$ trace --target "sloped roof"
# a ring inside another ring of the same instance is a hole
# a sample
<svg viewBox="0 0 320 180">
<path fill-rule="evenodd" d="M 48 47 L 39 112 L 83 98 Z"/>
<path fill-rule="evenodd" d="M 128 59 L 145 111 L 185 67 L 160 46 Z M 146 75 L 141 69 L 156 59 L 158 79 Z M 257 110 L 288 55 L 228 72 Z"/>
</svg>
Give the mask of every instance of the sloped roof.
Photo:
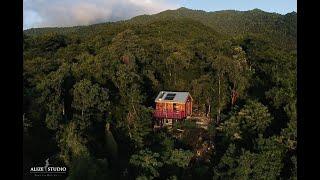
<svg viewBox="0 0 320 180">
<path fill-rule="evenodd" d="M 189 92 L 181 92 L 165 91 L 161 91 L 158 95 L 155 100 L 155 102 L 170 102 L 185 103 L 187 100 L 188 96 L 190 96 L 192 98 Z M 171 100 L 166 99 L 166 98 L 168 94 L 170 94 L 169 96 L 173 94 L 175 94 L 174 98 Z"/>
</svg>

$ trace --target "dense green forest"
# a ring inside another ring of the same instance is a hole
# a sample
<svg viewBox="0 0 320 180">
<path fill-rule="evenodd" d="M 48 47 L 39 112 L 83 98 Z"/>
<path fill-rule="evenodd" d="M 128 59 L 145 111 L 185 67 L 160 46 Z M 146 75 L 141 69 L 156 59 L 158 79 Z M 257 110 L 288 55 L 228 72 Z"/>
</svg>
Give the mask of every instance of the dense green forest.
<svg viewBox="0 0 320 180">
<path fill-rule="evenodd" d="M 42 164 L 46 158 L 50 158 L 50 164 L 68 166 L 68 180 L 89 179 L 271 179 L 296 179 L 297 168 L 296 149 L 297 144 L 296 87 L 296 46 L 297 16 L 295 12 L 284 15 L 266 12 L 256 9 L 249 11 L 229 11 L 207 12 L 181 8 L 176 10 L 169 10 L 153 15 L 138 16 L 129 20 L 85 26 L 57 28 L 41 28 L 25 30 L 23 36 L 23 109 L 24 141 L 24 168 L 27 172 L 31 166 Z M 209 113 L 211 122 L 207 130 L 199 128 L 191 121 L 179 122 L 172 130 L 164 129 L 154 132 L 152 114 L 154 99 L 161 90 L 178 91 L 189 91 L 193 97 L 196 110 Z M 196 151 L 206 144 L 211 144 L 209 150 L 199 155 Z M 178 135 L 174 130 L 178 128 L 185 130 Z"/>
</svg>

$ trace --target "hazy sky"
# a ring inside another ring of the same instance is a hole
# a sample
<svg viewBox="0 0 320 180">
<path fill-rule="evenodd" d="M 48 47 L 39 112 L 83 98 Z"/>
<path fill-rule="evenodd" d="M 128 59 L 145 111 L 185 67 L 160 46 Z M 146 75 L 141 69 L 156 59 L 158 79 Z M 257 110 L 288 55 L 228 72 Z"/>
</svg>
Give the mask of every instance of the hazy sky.
<svg viewBox="0 0 320 180">
<path fill-rule="evenodd" d="M 154 14 L 169 9 L 176 9 L 180 7 L 186 7 L 191 9 L 195 9 L 209 11 L 213 11 L 230 9 L 235 10 L 249 10 L 257 8 L 270 12 L 276 12 L 281 14 L 285 14 L 293 11 L 297 11 L 297 5 L 296 0 L 23 0 L 23 25 L 24 29 L 35 27 L 67 26 L 84 25 L 109 21 L 112 21 L 128 19 L 135 16 L 145 14 Z"/>
</svg>

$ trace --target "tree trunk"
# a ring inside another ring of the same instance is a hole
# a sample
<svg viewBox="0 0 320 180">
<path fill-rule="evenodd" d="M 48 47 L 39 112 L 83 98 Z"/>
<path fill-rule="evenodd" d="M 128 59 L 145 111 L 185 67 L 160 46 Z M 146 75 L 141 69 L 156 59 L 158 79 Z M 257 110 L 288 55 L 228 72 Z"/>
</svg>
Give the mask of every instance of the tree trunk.
<svg viewBox="0 0 320 180">
<path fill-rule="evenodd" d="M 218 124 L 219 124 L 220 118 L 220 114 L 221 108 L 220 110 L 221 104 L 220 96 L 221 94 L 220 90 L 221 92 L 220 87 L 221 83 L 220 80 L 221 82 L 220 78 L 220 74 L 219 72 L 218 79 L 218 108 L 217 121 L 216 119 L 217 123 Z"/>
<path fill-rule="evenodd" d="M 83 108 L 81 112 L 82 120 L 84 120 L 84 112 Z"/>
<path fill-rule="evenodd" d="M 233 107 L 237 99 L 237 93 L 235 89 L 236 85 L 234 82 L 233 87 L 231 91 L 231 107 Z"/>
<path fill-rule="evenodd" d="M 206 117 L 209 117 L 211 110 L 211 105 L 209 100 L 207 98 L 205 106 L 206 110 Z"/>
<path fill-rule="evenodd" d="M 207 117 L 209 117 L 211 110 L 211 106 L 209 102 L 208 109 Z"/>
</svg>

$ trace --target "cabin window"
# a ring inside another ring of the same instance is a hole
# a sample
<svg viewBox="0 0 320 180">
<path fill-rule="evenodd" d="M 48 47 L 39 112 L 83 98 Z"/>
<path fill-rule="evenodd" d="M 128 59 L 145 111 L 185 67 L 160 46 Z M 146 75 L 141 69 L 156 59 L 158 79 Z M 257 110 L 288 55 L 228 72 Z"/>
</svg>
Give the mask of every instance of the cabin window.
<svg viewBox="0 0 320 180">
<path fill-rule="evenodd" d="M 175 103 L 173 103 L 173 110 L 176 111 L 177 111 L 177 104 Z"/>
</svg>

